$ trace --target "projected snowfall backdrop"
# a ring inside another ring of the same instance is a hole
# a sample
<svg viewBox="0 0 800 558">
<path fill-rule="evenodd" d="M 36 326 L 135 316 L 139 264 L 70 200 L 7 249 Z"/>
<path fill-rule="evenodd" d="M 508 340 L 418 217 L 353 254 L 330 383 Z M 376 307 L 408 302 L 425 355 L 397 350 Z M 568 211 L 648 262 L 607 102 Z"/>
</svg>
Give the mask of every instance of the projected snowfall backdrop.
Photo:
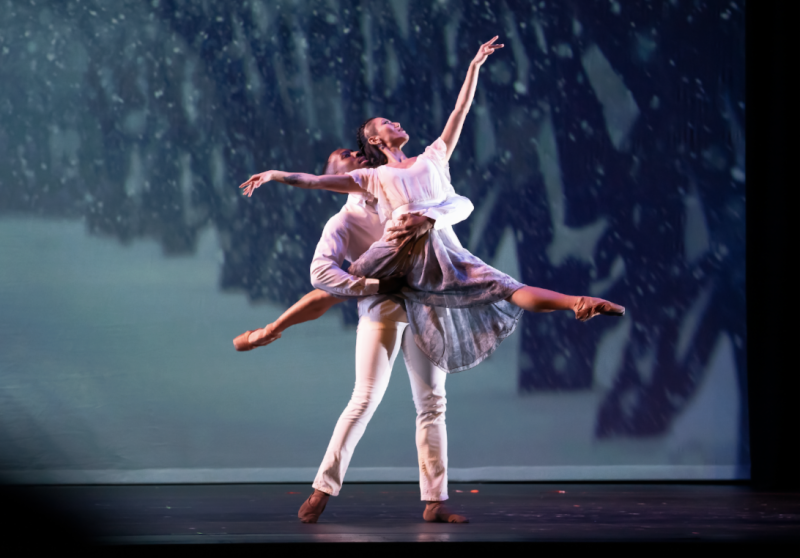
<svg viewBox="0 0 800 558">
<path fill-rule="evenodd" d="M 400 121 L 412 135 L 407 153 L 416 154 L 440 133 L 477 45 L 498 33 L 507 47 L 489 59 L 481 73 L 476 100 L 451 164 L 455 190 L 474 201 L 476 212 L 455 230 L 469 250 L 528 284 L 609 298 L 627 306 L 627 317 L 579 323 L 567 314 L 526 315 L 520 328 L 487 363 L 448 379 L 451 479 L 738 478 L 749 475 L 745 379 L 745 194 L 744 2 L 692 0 L 608 1 L 301 0 L 224 2 L 59 0 L 30 2 L 8 0 L 0 11 L 0 471 L 22 482 L 213 480 L 311 480 L 352 388 L 356 315 L 353 303 L 291 330 L 276 344 L 245 354 L 234 353 L 230 340 L 241 331 L 265 325 L 310 288 L 309 263 L 324 223 L 345 201 L 343 196 L 269 185 L 247 200 L 236 189 L 251 173 L 272 168 L 320 172 L 330 150 L 354 146 L 354 130 L 366 116 L 381 115 Z M 398 359 L 389 390 L 354 458 L 349 479 L 415 479 L 414 412 L 402 359 Z"/>
</svg>

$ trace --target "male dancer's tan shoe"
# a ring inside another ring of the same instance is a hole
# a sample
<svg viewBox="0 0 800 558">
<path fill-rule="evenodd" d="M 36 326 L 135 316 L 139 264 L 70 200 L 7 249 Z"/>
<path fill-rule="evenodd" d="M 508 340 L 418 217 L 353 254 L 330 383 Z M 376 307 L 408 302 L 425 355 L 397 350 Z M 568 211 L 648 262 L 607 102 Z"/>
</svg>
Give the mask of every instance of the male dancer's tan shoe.
<svg viewBox="0 0 800 558">
<path fill-rule="evenodd" d="M 423 519 L 427 522 L 465 523 L 469 523 L 469 519 L 464 516 L 453 513 L 441 502 L 428 503 L 423 513 Z"/>
<path fill-rule="evenodd" d="M 577 319 L 584 322 L 598 315 L 620 316 L 624 316 L 625 312 L 624 307 L 606 300 L 599 298 L 584 296 L 578 299 L 573 308 Z"/>
<path fill-rule="evenodd" d="M 316 523 L 325 508 L 330 495 L 321 491 L 315 489 L 314 493 L 307 499 L 298 511 L 298 516 L 302 523 Z"/>
</svg>

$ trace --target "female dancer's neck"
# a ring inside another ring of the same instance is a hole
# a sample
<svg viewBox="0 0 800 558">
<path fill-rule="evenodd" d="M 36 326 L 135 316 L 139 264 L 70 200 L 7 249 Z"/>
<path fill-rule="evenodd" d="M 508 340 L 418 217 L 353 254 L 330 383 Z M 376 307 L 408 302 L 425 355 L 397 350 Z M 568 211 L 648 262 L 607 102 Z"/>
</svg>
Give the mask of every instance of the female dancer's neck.
<svg viewBox="0 0 800 558">
<path fill-rule="evenodd" d="M 402 152 L 402 147 L 391 147 L 381 146 L 381 150 L 386 156 L 388 160 L 388 164 L 401 162 L 409 158 Z"/>
</svg>

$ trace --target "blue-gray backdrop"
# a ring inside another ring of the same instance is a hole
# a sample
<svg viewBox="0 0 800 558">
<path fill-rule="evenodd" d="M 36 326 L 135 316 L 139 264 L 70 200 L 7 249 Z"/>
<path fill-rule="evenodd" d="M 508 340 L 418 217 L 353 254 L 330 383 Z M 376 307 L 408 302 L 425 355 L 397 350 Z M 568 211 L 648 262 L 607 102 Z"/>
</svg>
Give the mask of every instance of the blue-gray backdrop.
<svg viewBox="0 0 800 558">
<path fill-rule="evenodd" d="M 526 315 L 519 329 L 486 364 L 448 379 L 451 479 L 589 479 L 746 478 L 749 474 L 746 391 L 744 1 L 692 0 L 479 1 L 475 0 L 251 0 L 236 2 L 56 0 L 32 2 L 5 0 L 0 15 L 0 471 L 19 482 L 135 482 L 311 479 L 352 387 L 356 311 L 353 303 L 291 330 L 276 344 L 243 355 L 233 351 L 230 340 L 241 331 L 265 325 L 310 288 L 308 265 L 324 222 L 345 202 L 342 196 L 269 185 L 247 200 L 236 189 L 252 172 L 275 168 L 319 173 L 333 148 L 354 146 L 354 129 L 369 115 L 399 120 L 412 136 L 407 152 L 413 155 L 439 135 L 478 44 L 497 34 L 506 46 L 483 66 L 476 100 L 450 165 L 456 191 L 472 199 L 477 211 L 455 231 L 474 253 L 526 283 L 570 293 L 589 293 L 624 303 L 628 316 L 580 324 L 566 314 Z M 351 479 L 415 479 L 414 411 L 402 361 L 397 363 L 388 392 L 352 462 Z"/>
</svg>

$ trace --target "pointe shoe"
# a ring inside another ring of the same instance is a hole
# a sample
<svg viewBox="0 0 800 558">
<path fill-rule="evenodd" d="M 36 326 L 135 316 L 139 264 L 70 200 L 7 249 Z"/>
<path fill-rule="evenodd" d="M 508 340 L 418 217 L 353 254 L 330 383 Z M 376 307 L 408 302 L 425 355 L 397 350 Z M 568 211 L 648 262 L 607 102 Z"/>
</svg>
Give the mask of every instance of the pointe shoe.
<svg viewBox="0 0 800 558">
<path fill-rule="evenodd" d="M 316 489 L 313 494 L 307 499 L 298 511 L 298 518 L 304 523 L 317 523 L 318 520 L 325 508 L 330 495 Z"/>
<path fill-rule="evenodd" d="M 427 505 L 423 513 L 423 519 L 427 522 L 463 523 L 469 523 L 469 519 L 464 516 L 453 513 L 451 510 L 441 503 L 438 503 L 434 505 Z"/>
<path fill-rule="evenodd" d="M 267 332 L 267 328 L 261 328 L 263 329 L 256 330 L 251 333 L 248 339 L 250 344 L 254 347 L 258 347 L 265 346 L 282 337 L 281 332 Z"/>
<path fill-rule="evenodd" d="M 257 330 L 249 330 L 242 334 L 236 337 L 233 341 L 234 346 L 236 350 L 241 352 L 245 351 L 249 351 L 257 347 L 263 346 L 267 345 L 281 337 L 281 333 L 267 334 L 264 328 Z"/>
<path fill-rule="evenodd" d="M 599 298 L 584 296 L 578 299 L 573 308 L 577 319 L 584 322 L 598 315 L 620 316 L 624 316 L 625 312 L 624 307 L 606 300 Z"/>
<path fill-rule="evenodd" d="M 249 330 L 233 339 L 233 345 L 237 351 L 248 351 L 254 348 L 249 342 L 249 335 L 255 330 Z"/>
</svg>

